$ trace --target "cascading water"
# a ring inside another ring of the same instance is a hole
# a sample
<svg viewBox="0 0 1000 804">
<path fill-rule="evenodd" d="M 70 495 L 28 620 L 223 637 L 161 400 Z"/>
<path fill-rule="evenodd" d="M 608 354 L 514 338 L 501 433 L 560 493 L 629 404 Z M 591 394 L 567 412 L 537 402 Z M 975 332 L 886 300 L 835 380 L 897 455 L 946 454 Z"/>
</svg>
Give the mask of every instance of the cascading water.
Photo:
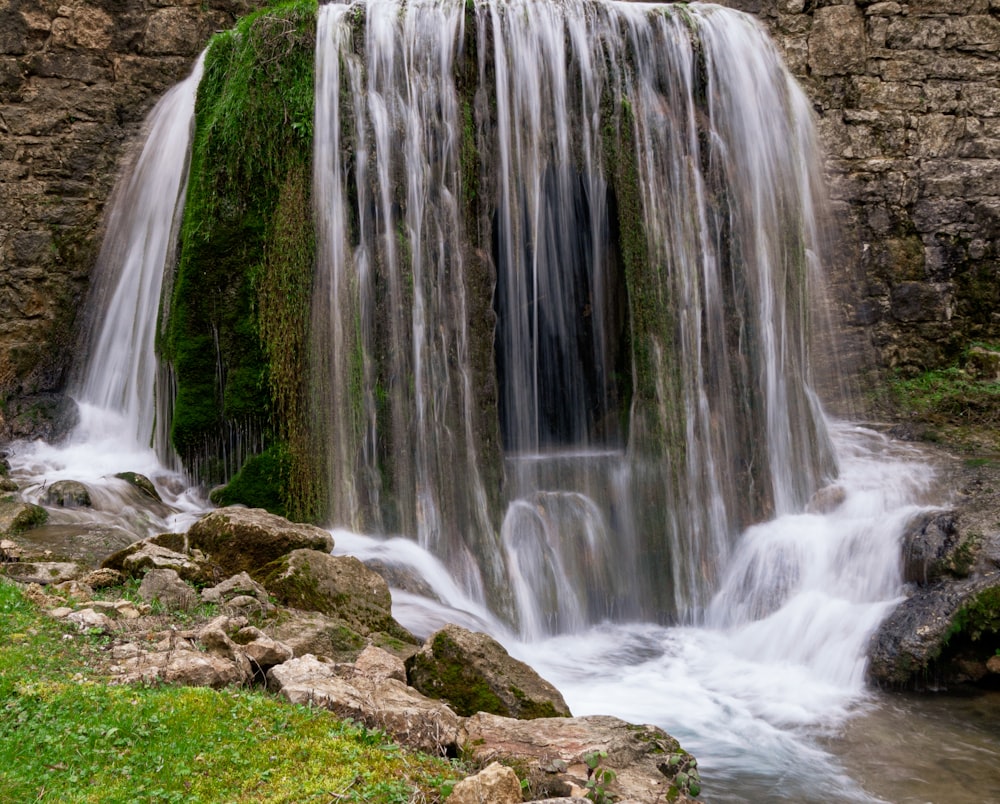
<svg viewBox="0 0 1000 804">
<path fill-rule="evenodd" d="M 707 801 L 873 800 L 822 746 L 867 699 L 863 684 L 864 643 L 900 593 L 898 533 L 931 481 L 919 458 L 868 430 L 826 423 L 809 388 L 808 316 L 817 286 L 816 160 L 807 104 L 759 28 L 748 17 L 716 7 L 586 2 L 373 2 L 321 6 L 317 25 L 313 192 L 317 237 L 309 365 L 310 432 L 321 445 L 331 524 L 409 537 L 401 539 L 336 532 L 337 550 L 408 568 L 434 595 L 394 590 L 394 613 L 421 636 L 448 620 L 492 633 L 559 686 L 576 714 L 607 713 L 664 726 L 700 759 Z M 53 479 L 96 480 L 124 468 L 164 476 L 149 441 L 168 416 L 154 409 L 171 395 L 155 384 L 153 355 L 161 281 L 169 282 L 175 213 L 182 196 L 197 73 L 156 106 L 146 146 L 109 216 L 87 361 L 76 386 L 82 423 L 63 446 L 23 445 L 10 459 L 31 498 Z M 145 511 L 130 524 L 136 536 L 200 510 L 200 501 L 169 497 L 173 506 Z M 812 493 L 836 474 L 836 489 L 806 508 Z"/>
<path fill-rule="evenodd" d="M 479 590 L 527 635 L 559 632 L 608 618 L 697 618 L 709 597 L 738 530 L 753 521 L 800 508 L 835 468 L 818 407 L 810 392 L 806 315 L 816 271 L 818 236 L 812 214 L 818 191 L 809 107 L 760 29 L 747 17 L 721 8 L 582 2 L 479 3 L 469 15 L 462 3 L 384 1 L 321 7 L 317 39 L 317 118 L 314 162 L 320 249 L 313 309 L 313 355 L 322 416 L 319 442 L 327 444 L 332 523 L 411 535 L 444 560 L 470 592 Z M 473 314 L 469 293 L 495 274 L 494 304 L 484 320 Z M 499 529 L 496 508 L 508 509 Z"/>
<path fill-rule="evenodd" d="M 115 189 L 106 219 L 104 240 L 96 265 L 87 321 L 81 342 L 85 359 L 76 367 L 69 391 L 77 404 L 79 422 L 62 443 L 53 446 L 39 441 L 16 450 L 10 460 L 13 469 L 22 474 L 22 491 L 27 498 L 38 501 L 49 483 L 63 478 L 87 483 L 94 504 L 90 514 L 56 511 L 48 520 L 58 527 L 64 519 L 89 518 L 93 530 L 120 532 L 126 543 L 154 528 L 164 528 L 189 518 L 204 505 L 190 493 L 166 434 L 172 398 L 169 373 L 159 366 L 154 349 L 164 284 L 169 274 L 185 192 L 196 92 L 202 73 L 204 56 L 200 57 L 189 77 L 170 90 L 156 105 L 146 121 L 148 133 L 140 154 Z M 138 472 L 157 480 L 161 495 L 172 504 L 141 511 L 133 488 L 113 475 L 123 471 Z"/>
</svg>

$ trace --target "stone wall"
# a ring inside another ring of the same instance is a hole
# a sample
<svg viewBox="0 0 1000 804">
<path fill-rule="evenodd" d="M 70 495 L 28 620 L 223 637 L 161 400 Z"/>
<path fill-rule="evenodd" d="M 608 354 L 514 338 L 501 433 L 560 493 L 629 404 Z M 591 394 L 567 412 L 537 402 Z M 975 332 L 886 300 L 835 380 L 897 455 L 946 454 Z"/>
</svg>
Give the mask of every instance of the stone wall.
<svg viewBox="0 0 1000 804">
<path fill-rule="evenodd" d="M 723 0 L 728 5 L 756 14 L 767 24 L 814 103 L 826 149 L 844 267 L 852 268 L 849 318 L 866 332 L 881 364 L 914 370 L 952 359 L 970 339 L 1000 340 L 1000 58 L 1000 0 L 923 0 L 875 2 L 868 0 Z M 186 73 L 213 30 L 225 28 L 260 0 L 0 0 L 0 402 L 60 389 L 71 359 L 76 321 L 99 241 L 101 211 L 146 113 L 163 91 Z M 10 435 L 10 404 L 0 433 Z"/>
<path fill-rule="evenodd" d="M 0 0 L 0 402 L 4 402 L 7 421 L 0 420 L 0 432 L 15 436 L 20 430 L 11 420 L 18 399 L 61 388 L 73 350 L 77 314 L 87 290 L 89 273 L 99 245 L 101 212 L 123 164 L 127 146 L 136 143 L 143 118 L 166 89 L 186 74 L 213 31 L 230 27 L 235 18 L 259 3 L 247 0 Z"/>
<path fill-rule="evenodd" d="M 825 146 L 843 261 L 854 270 L 850 321 L 866 330 L 880 364 L 912 372 L 953 360 L 970 341 L 1000 339 L 1000 0 L 921 0 L 878 2 L 859 0 L 722 0 L 723 4 L 756 14 L 769 28 L 813 102 Z"/>
</svg>

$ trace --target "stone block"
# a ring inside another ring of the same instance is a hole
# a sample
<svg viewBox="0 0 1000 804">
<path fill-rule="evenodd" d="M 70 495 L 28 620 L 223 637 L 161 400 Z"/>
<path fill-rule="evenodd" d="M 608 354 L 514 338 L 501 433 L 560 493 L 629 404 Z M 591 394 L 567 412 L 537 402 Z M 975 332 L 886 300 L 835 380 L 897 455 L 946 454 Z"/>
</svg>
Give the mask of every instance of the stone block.
<svg viewBox="0 0 1000 804">
<path fill-rule="evenodd" d="M 809 40 L 809 65 L 814 75 L 826 76 L 859 72 L 864 71 L 867 55 L 867 44 L 863 13 L 857 7 L 842 5 L 817 9 L 814 15 L 813 27 Z"/>
<path fill-rule="evenodd" d="M 947 284 L 935 284 L 913 281 L 900 283 L 891 289 L 890 299 L 892 316 L 899 322 L 908 322 L 947 321 L 951 316 L 951 286 Z"/>
</svg>

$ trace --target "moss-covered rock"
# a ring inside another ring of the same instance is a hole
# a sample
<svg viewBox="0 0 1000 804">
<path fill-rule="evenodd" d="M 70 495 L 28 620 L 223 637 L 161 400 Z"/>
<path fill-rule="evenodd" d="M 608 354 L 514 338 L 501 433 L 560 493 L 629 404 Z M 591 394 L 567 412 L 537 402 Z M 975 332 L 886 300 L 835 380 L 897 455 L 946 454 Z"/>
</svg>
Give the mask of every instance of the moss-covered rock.
<svg viewBox="0 0 1000 804">
<path fill-rule="evenodd" d="M 157 502 L 162 502 L 162 499 L 153 482 L 146 476 L 135 472 L 128 471 L 117 473 L 114 477 L 123 480 Z"/>
<path fill-rule="evenodd" d="M 313 525 L 294 523 L 260 509 L 229 507 L 211 512 L 193 525 L 188 532 L 188 548 L 200 550 L 224 573 L 224 577 L 245 571 L 255 578 L 263 567 L 295 550 L 306 549 L 329 553 L 333 547 L 333 538 L 329 533 Z"/>
<path fill-rule="evenodd" d="M 81 482 L 70 480 L 62 480 L 54 483 L 46 489 L 43 500 L 47 505 L 68 508 L 91 508 L 91 500 L 89 489 Z"/>
<path fill-rule="evenodd" d="M 521 719 L 570 716 L 570 711 L 558 690 L 542 678 L 529 666 L 515 659 L 495 640 L 484 634 L 471 632 L 456 625 L 447 625 L 428 639 L 422 649 L 407 661 L 408 682 L 427 696 L 447 700 L 459 714 L 467 716 L 483 712 Z"/>
<path fill-rule="evenodd" d="M 281 603 L 295 608 L 318 612 L 338 619 L 354 632 L 365 635 L 381 632 L 397 636 L 405 641 L 413 638 L 391 617 L 391 598 L 386 581 L 354 557 L 332 555 L 314 550 L 303 549 L 292 552 L 258 571 L 257 577 L 269 592 Z"/>
<path fill-rule="evenodd" d="M 48 519 L 48 513 L 44 508 L 12 497 L 5 497 L 0 500 L 0 534 L 13 535 L 38 527 Z"/>
</svg>

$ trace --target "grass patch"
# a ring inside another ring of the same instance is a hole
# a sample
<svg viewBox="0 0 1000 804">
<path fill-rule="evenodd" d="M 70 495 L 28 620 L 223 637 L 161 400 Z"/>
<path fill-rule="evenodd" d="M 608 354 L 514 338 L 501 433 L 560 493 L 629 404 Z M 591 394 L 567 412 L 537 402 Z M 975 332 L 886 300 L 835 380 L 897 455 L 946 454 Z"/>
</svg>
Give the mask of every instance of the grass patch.
<svg viewBox="0 0 1000 804">
<path fill-rule="evenodd" d="M 103 682 L 101 640 L 77 633 L 40 613 L 15 585 L 0 580 L 0 800 L 78 802 L 307 802 L 311 801 L 380 802 L 440 801 L 440 789 L 462 775 L 447 761 L 411 752 L 390 743 L 383 733 L 338 720 L 325 711 L 290 705 L 261 692 L 242 689 L 215 691 L 205 688 L 112 686 Z"/>
</svg>

